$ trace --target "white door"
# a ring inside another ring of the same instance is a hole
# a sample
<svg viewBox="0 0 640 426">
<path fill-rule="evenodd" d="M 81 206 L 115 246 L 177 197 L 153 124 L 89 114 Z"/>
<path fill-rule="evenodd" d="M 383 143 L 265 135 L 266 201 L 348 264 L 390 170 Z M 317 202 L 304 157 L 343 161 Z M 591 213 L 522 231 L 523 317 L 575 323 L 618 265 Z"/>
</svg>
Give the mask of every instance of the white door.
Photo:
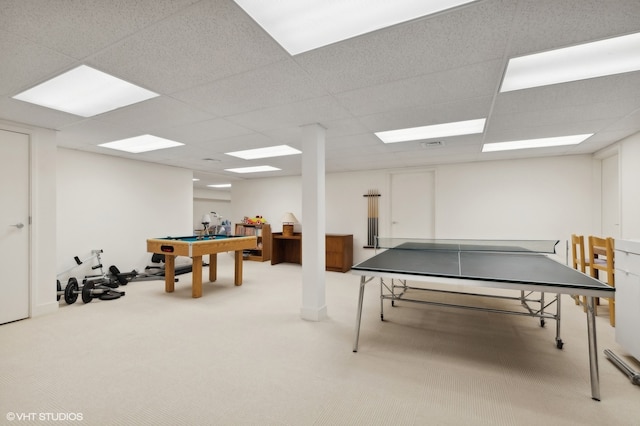
<svg viewBox="0 0 640 426">
<path fill-rule="evenodd" d="M 620 222 L 619 218 L 620 214 L 619 202 L 619 180 L 618 155 L 614 155 L 602 160 L 602 230 L 603 236 L 607 237 L 620 238 Z"/>
<path fill-rule="evenodd" d="M 423 171 L 421 172 L 400 172 L 391 174 L 391 233 L 393 238 L 422 238 L 429 239 L 435 237 L 435 204 L 434 200 L 435 186 L 434 171 Z"/>
<path fill-rule="evenodd" d="M 0 259 L 1 265 L 0 290 L 0 324 L 25 318 L 29 316 L 29 212 L 29 136 L 21 133 L 0 130 L 0 206 Z"/>
</svg>

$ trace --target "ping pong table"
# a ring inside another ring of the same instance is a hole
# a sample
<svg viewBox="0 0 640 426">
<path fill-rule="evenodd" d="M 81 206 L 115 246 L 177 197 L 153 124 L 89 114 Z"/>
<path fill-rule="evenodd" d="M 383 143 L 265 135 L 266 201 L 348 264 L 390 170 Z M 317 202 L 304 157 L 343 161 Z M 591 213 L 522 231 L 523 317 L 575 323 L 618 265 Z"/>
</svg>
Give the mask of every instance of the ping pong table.
<svg viewBox="0 0 640 426">
<path fill-rule="evenodd" d="M 587 296 L 586 309 L 591 386 L 591 395 L 594 400 L 600 400 L 600 394 L 594 302 L 595 297 L 614 298 L 615 289 L 604 283 L 551 258 L 559 241 L 535 240 L 509 241 L 481 240 L 453 240 L 376 238 L 376 255 L 352 267 L 352 274 L 361 275 L 353 351 L 358 351 L 365 285 L 375 278 L 380 278 L 380 317 L 384 320 L 384 300 L 391 300 L 392 307 L 396 301 L 402 301 L 447 307 L 480 310 L 498 313 L 537 317 L 543 327 L 546 319 L 556 320 L 556 333 L 555 342 L 558 349 L 562 349 L 563 343 L 560 337 L 560 294 Z M 516 300 L 522 310 L 504 310 L 475 305 L 461 305 L 414 297 L 419 291 L 449 293 L 464 296 L 486 297 Z M 514 290 L 520 293 L 513 296 L 495 294 L 462 292 L 468 287 Z M 455 287 L 452 291 L 429 287 L 428 283 Z M 545 300 L 545 293 L 552 294 L 551 300 Z"/>
</svg>

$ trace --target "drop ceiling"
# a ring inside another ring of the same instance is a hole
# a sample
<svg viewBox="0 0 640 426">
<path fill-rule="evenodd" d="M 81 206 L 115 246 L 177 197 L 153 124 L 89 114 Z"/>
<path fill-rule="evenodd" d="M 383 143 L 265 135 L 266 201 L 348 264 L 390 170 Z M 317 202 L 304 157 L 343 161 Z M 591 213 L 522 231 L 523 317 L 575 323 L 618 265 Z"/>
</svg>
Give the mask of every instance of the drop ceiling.
<svg viewBox="0 0 640 426">
<path fill-rule="evenodd" d="M 439 164 L 593 153 L 640 130 L 640 71 L 505 93 L 497 93 L 509 58 L 632 33 L 640 32 L 640 0 L 483 0 L 293 56 L 289 54 L 231 0 L 122 0 L 118 1 L 0 0 L 0 119 L 57 130 L 60 147 L 151 162 L 189 169 L 202 179 L 195 186 L 301 173 L 300 155 L 247 161 L 224 153 L 284 144 L 301 149 L 301 126 L 317 122 L 326 128 L 326 169 L 327 173 L 431 166 Z M 83 63 L 157 93 L 159 97 L 86 119 L 12 99 L 16 94 Z M 487 117 L 484 134 L 384 145 L 373 132 Z M 481 153 L 483 143 L 594 133 L 586 142 L 573 146 L 490 153 Z M 147 133 L 186 144 L 179 147 L 137 154 L 114 151 L 97 145 Z M 239 176 L 224 170 L 265 164 L 278 167 L 281 171 Z"/>
</svg>

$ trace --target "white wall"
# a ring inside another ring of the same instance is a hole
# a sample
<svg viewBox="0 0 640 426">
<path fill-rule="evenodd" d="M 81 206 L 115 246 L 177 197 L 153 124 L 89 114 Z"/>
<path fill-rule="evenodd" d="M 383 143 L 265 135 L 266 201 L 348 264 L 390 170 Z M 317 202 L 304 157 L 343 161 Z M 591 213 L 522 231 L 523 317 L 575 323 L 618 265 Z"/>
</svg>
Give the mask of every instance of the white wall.
<svg viewBox="0 0 640 426">
<path fill-rule="evenodd" d="M 233 224 L 238 223 L 246 216 L 253 217 L 260 215 L 270 223 L 272 232 L 282 232 L 281 218 L 285 212 L 292 212 L 301 222 L 301 177 L 295 177 L 283 177 L 267 179 L 240 181 L 234 181 L 231 191 L 231 220 Z M 295 226 L 297 231 L 300 226 Z"/>
<path fill-rule="evenodd" d="M 621 204 L 620 208 L 621 228 L 621 237 L 624 239 L 640 239 L 640 133 L 636 133 L 620 142 L 620 171 L 620 196 Z"/>
<path fill-rule="evenodd" d="M 202 230 L 203 226 L 201 221 L 203 214 L 209 214 L 211 218 L 210 226 L 214 226 L 220 224 L 225 220 L 231 220 L 231 200 L 214 200 L 198 198 L 194 198 L 193 203 L 193 230 Z M 212 212 L 216 212 L 217 218 L 212 214 Z"/>
<path fill-rule="evenodd" d="M 202 189 L 194 189 L 193 196 L 194 196 L 193 205 L 193 230 L 201 230 L 203 227 L 201 221 L 202 216 L 215 211 L 219 219 L 217 220 L 212 217 L 212 221 L 211 225 L 216 225 L 227 219 L 233 223 L 231 209 L 231 195 L 230 191 L 226 191 Z"/>
<path fill-rule="evenodd" d="M 438 238 L 546 239 L 568 239 L 572 233 L 587 233 L 591 230 L 593 214 L 591 200 L 598 191 L 591 186 L 594 164 L 591 156 L 584 155 L 470 163 L 437 167 L 436 176 L 436 234 Z"/>
<path fill-rule="evenodd" d="M 354 260 L 358 258 L 362 260 L 370 256 L 372 252 L 360 248 L 367 244 L 367 199 L 363 196 L 370 189 L 379 189 L 383 197 L 388 196 L 387 189 L 389 185 L 387 173 L 382 171 L 341 173 L 327 175 L 325 180 L 326 194 L 326 232 L 337 234 L 354 234 Z M 231 195 L 232 201 L 233 223 L 237 223 L 245 216 L 261 215 L 271 224 L 272 232 L 282 232 L 281 218 L 285 212 L 293 212 L 300 223 L 293 226 L 296 233 L 304 229 L 304 218 L 301 213 L 302 185 L 301 177 L 284 177 L 252 181 L 234 182 Z M 386 223 L 386 212 L 380 211 L 381 223 Z M 388 232 L 388 228 L 381 228 L 381 232 Z"/>
<path fill-rule="evenodd" d="M 31 316 L 36 316 L 56 311 L 59 306 L 56 297 L 55 279 L 56 269 L 55 256 L 57 239 L 56 225 L 57 221 L 56 206 L 57 198 L 56 167 L 56 135 L 54 131 L 43 129 L 34 129 L 31 134 L 32 194 L 32 203 L 31 210 L 32 214 L 31 271 Z"/>
<path fill-rule="evenodd" d="M 555 239 L 566 240 L 573 233 L 593 234 L 593 200 L 598 194 L 591 183 L 598 168 L 591 155 L 569 156 L 445 165 L 428 168 L 435 171 L 436 216 L 435 229 L 437 238 Z M 372 256 L 371 250 L 362 248 L 366 243 L 367 202 L 363 195 L 370 189 L 380 189 L 380 235 L 390 235 L 389 211 L 390 195 L 389 177 L 392 170 L 329 174 L 326 179 L 327 233 L 349 233 L 354 235 L 354 263 Z M 234 183 L 232 191 L 232 209 L 237 220 L 246 215 L 262 214 L 272 225 L 274 232 L 281 230 L 280 216 L 286 211 L 293 211 L 303 225 L 304 219 L 300 214 L 301 184 L 300 176 Z M 559 254 L 564 253 L 564 241 L 558 248 Z"/>
<path fill-rule="evenodd" d="M 106 273 L 108 266 L 115 265 L 122 271 L 141 270 L 150 263 L 151 254 L 146 252 L 146 238 L 192 234 L 193 200 L 192 172 L 184 169 L 59 148 L 57 154 L 57 199 L 57 232 L 58 238 L 56 258 L 57 270 L 61 272 L 74 265 L 73 257 L 78 255 L 82 259 L 88 257 L 93 249 L 103 249 L 102 261 Z M 69 276 L 81 277 L 93 273 L 86 268 L 82 267 L 70 272 Z"/>
</svg>

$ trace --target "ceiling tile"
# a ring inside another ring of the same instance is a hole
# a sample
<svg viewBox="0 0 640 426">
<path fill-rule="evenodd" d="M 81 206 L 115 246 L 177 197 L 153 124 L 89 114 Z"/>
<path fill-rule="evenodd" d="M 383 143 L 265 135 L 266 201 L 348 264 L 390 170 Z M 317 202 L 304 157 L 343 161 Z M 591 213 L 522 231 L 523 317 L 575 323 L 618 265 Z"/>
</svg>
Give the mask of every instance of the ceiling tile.
<svg viewBox="0 0 640 426">
<path fill-rule="evenodd" d="M 312 79 L 292 60 L 287 60 L 224 78 L 208 84 L 176 93 L 171 96 L 198 106 L 219 116 L 225 116 L 267 108 L 326 95 L 326 91 L 314 83 Z"/>
<path fill-rule="evenodd" d="M 539 52 L 578 44 L 624 34 L 637 32 L 640 19 L 640 2 L 636 0 L 604 1 L 600 0 L 526 0 L 518 2 L 519 12 L 513 24 L 509 49 L 508 53 L 510 57 Z"/>
<path fill-rule="evenodd" d="M 343 108 L 330 96 L 316 98 L 265 109 L 250 112 L 227 117 L 231 121 L 247 127 L 259 132 L 285 127 L 297 127 L 308 124 L 317 123 L 323 124 L 324 122 L 333 121 L 350 117 L 350 114 Z"/>
<path fill-rule="evenodd" d="M 508 39 L 505 35 L 509 30 L 516 7 L 515 1 L 495 1 L 479 2 L 448 12 L 402 24 L 372 33 L 364 37 L 359 37 L 296 56 L 295 60 L 311 75 L 333 93 L 337 93 L 455 68 L 502 58 Z"/>
<path fill-rule="evenodd" d="M 0 50 L 4 59 L 0 63 L 0 94 L 12 96 L 37 84 L 47 78 L 52 77 L 51 72 L 61 72 L 73 63 L 73 59 L 46 48 L 20 36 L 0 30 Z"/>
<path fill-rule="evenodd" d="M 123 125 L 134 128 L 139 128 L 143 132 L 145 128 L 150 132 L 160 132 L 164 129 L 176 126 L 184 126 L 184 125 L 212 119 L 212 115 L 187 104 L 165 96 L 161 96 L 155 98 L 99 115 L 96 119 L 102 121 L 111 123 L 117 125 Z"/>
<path fill-rule="evenodd" d="M 454 69 L 392 82 L 342 93 L 335 95 L 336 99 L 355 116 L 369 115 L 393 110 L 431 105 L 486 96 L 492 96 L 501 79 L 502 61 L 496 60 Z"/>
<path fill-rule="evenodd" d="M 169 94 L 209 83 L 215 80 L 287 59 L 287 53 L 265 33 L 232 1 L 200 1 L 195 5 L 156 24 L 91 57 L 91 62 L 105 72 L 110 72 L 133 83 L 145 82 L 144 87 L 163 94 Z"/>
<path fill-rule="evenodd" d="M 3 0 L 0 18 L 0 28 L 18 34 L 43 46 L 77 59 L 82 59 L 144 28 L 150 24 L 164 19 L 183 8 L 199 0 L 112 0 L 108 1 L 98 0 L 69 1 L 59 0 Z"/>
</svg>

